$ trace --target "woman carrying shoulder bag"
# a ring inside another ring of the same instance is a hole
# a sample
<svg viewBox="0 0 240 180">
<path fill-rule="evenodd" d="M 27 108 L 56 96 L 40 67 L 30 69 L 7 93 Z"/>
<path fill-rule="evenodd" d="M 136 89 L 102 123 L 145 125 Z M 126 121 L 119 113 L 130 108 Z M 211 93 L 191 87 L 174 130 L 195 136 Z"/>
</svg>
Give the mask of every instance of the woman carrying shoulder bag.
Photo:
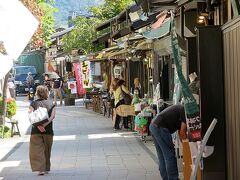
<svg viewBox="0 0 240 180">
<path fill-rule="evenodd" d="M 117 78 L 115 78 L 112 82 L 111 86 L 111 90 L 112 90 L 114 96 L 114 100 L 115 108 L 116 108 L 121 105 L 126 104 L 124 100 L 124 93 L 129 94 L 127 95 L 131 96 L 130 93 L 124 85 L 123 86 L 124 80 L 120 80 Z M 114 127 L 114 130 L 120 130 L 120 126 L 121 116 L 117 115 L 116 116 Z M 123 124 L 125 129 L 128 129 L 128 117 L 123 117 Z"/>
<path fill-rule="evenodd" d="M 47 174 L 50 170 L 50 163 L 51 151 L 53 140 L 53 135 L 54 135 L 53 131 L 52 122 L 55 117 L 55 105 L 52 104 L 48 99 L 48 88 L 45 86 L 41 85 L 37 87 L 36 92 L 38 99 L 30 104 L 29 110 L 29 114 L 30 113 L 40 107 L 47 108 L 49 117 L 48 121 L 42 124 L 36 126 L 32 125 L 30 140 L 29 154 L 31 167 L 33 172 L 38 171 L 38 175 L 42 175 Z"/>
</svg>

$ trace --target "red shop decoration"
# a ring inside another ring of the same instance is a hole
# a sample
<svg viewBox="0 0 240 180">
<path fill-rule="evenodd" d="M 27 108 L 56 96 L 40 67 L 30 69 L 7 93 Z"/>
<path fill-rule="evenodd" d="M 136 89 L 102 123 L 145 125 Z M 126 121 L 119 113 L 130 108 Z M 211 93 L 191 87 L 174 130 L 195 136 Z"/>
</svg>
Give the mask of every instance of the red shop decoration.
<svg viewBox="0 0 240 180">
<path fill-rule="evenodd" d="M 75 74 L 77 85 L 77 91 L 79 95 L 82 95 L 86 93 L 85 89 L 83 87 L 83 81 L 82 72 L 82 68 L 80 63 L 73 63 Z"/>
</svg>

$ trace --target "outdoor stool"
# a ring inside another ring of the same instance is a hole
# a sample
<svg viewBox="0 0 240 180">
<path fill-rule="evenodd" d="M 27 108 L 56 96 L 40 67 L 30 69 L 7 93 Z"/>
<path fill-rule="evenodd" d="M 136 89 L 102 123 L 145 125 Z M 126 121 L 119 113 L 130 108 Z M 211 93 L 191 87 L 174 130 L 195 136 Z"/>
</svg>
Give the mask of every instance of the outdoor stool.
<svg viewBox="0 0 240 180">
<path fill-rule="evenodd" d="M 17 135 L 21 136 L 18 125 L 18 120 L 14 120 L 12 118 L 9 122 L 8 120 L 8 123 L 11 123 L 11 137 L 15 136 L 13 135 Z"/>
</svg>

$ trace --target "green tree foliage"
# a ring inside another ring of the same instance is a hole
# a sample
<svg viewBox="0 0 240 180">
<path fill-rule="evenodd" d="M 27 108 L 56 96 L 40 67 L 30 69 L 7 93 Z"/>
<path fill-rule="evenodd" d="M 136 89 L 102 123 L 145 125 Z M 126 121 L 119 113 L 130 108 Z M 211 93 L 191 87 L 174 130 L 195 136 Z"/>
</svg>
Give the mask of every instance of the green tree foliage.
<svg viewBox="0 0 240 180">
<path fill-rule="evenodd" d="M 53 7 L 53 6 L 55 2 L 54 0 L 37 0 L 37 2 L 39 6 L 43 12 L 43 16 L 41 17 L 42 27 L 42 32 L 41 37 L 43 41 L 43 45 L 46 47 L 49 47 L 50 43 L 51 45 L 50 36 L 55 32 L 54 23 L 55 25 L 54 13 L 57 12 L 57 9 Z"/>
<path fill-rule="evenodd" d="M 10 118 L 16 114 L 16 110 L 17 106 L 16 108 L 16 103 L 15 99 L 8 99 L 7 102 L 7 117 Z M 0 100 L 0 115 L 3 115 L 3 98 L 1 95 Z"/>
<path fill-rule="evenodd" d="M 129 6 L 133 1 L 131 0 L 105 0 L 105 3 L 102 5 L 98 6 L 94 6 L 90 8 L 90 10 L 93 14 L 95 16 L 101 20 L 104 21 L 109 19 L 117 15 Z"/>
<path fill-rule="evenodd" d="M 36 48 L 44 46 L 48 47 L 50 43 L 50 36 L 54 31 L 54 22 L 55 24 L 54 14 L 57 10 L 57 9 L 53 7 L 55 0 L 21 0 L 21 1 L 32 13 L 38 20 L 40 22 L 39 26 L 37 30 L 33 36 L 31 40 L 31 44 L 29 45 L 33 48 Z"/>
<path fill-rule="evenodd" d="M 91 7 L 90 10 L 95 18 L 93 18 L 77 17 L 75 21 L 74 22 L 75 26 L 73 30 L 68 34 L 64 35 L 62 40 L 64 52 L 68 53 L 72 52 L 70 51 L 75 48 L 83 50 L 86 54 L 93 52 L 95 52 L 100 50 L 105 46 L 101 45 L 93 46 L 92 41 L 95 39 L 99 36 L 106 32 L 106 30 L 101 32 L 96 32 L 95 27 L 105 21 L 117 15 L 129 6 L 133 1 L 131 0 L 105 0 L 105 3 L 101 5 Z"/>
<path fill-rule="evenodd" d="M 95 18 L 87 18 L 78 16 L 74 21 L 74 29 L 69 33 L 63 36 L 62 41 L 64 53 L 65 52 L 69 54 L 70 54 L 71 50 L 74 49 L 81 49 L 86 54 L 96 51 L 96 50 L 101 47 L 94 47 L 92 43 L 92 42 L 97 36 L 97 32 L 95 31 L 95 27 L 96 25 L 99 21 L 99 19 Z"/>
</svg>

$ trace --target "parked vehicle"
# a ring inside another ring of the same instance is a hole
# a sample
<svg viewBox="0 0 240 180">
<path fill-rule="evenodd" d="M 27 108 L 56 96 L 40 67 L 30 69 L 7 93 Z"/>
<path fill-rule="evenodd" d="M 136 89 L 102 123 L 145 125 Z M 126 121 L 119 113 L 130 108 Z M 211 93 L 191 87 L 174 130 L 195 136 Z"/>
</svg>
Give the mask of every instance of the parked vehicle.
<svg viewBox="0 0 240 180">
<path fill-rule="evenodd" d="M 35 89 L 37 84 L 40 84 L 39 76 L 37 72 L 35 67 L 33 66 L 29 66 L 15 65 L 13 68 L 13 73 L 15 82 L 16 90 L 16 95 L 19 94 L 24 93 L 28 93 L 29 91 L 28 85 L 26 79 L 28 75 L 28 74 L 30 71 L 34 79 L 34 91 Z"/>
</svg>

